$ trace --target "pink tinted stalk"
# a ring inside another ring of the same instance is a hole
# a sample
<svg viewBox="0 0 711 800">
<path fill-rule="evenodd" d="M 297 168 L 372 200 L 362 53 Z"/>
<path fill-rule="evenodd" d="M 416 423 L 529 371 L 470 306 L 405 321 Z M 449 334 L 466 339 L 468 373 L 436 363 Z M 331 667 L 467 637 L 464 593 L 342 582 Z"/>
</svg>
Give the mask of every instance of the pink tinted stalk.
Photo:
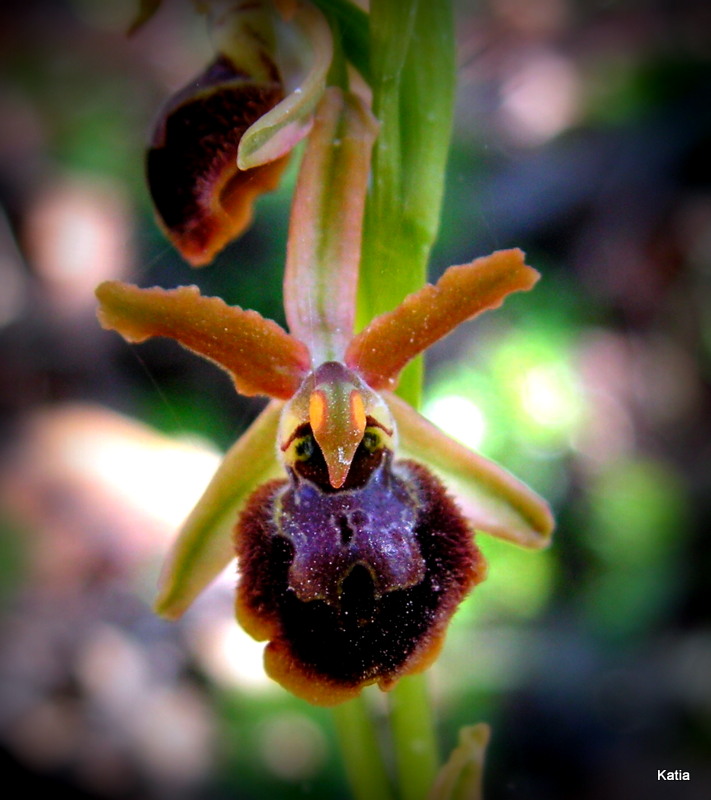
<svg viewBox="0 0 711 800">
<path fill-rule="evenodd" d="M 363 102 L 356 96 L 331 86 L 326 92 L 319 106 L 300 171 L 292 207 L 284 285 L 284 301 L 287 319 L 292 335 L 306 344 L 310 351 L 314 366 L 329 360 L 342 361 L 353 332 L 364 204 L 370 164 L 370 154 L 377 131 L 377 124 Z"/>
</svg>

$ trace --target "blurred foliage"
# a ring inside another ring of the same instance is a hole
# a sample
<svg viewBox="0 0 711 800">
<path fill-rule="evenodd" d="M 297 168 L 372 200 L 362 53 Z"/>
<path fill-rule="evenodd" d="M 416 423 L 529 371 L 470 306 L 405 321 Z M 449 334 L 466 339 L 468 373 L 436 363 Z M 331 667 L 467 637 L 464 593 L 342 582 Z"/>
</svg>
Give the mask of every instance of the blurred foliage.
<svg viewBox="0 0 711 800">
<path fill-rule="evenodd" d="M 480 536 L 490 575 L 461 608 L 432 677 L 445 753 L 455 745 L 458 727 L 485 719 L 493 728 L 485 778 L 488 799 L 655 796 L 657 768 L 690 768 L 697 793 L 711 786 L 711 622 L 709 618 L 711 413 L 711 160 L 711 27 L 707 4 L 524 2 L 493 1 L 459 7 L 460 80 L 458 110 L 440 238 L 432 258 L 431 275 L 495 248 L 521 246 L 544 276 L 538 286 L 434 348 L 428 363 L 425 412 L 452 433 L 524 478 L 553 503 L 559 525 L 552 550 L 535 555 Z M 2 499 L 8 510 L 0 538 L 0 591 L 8 611 L 0 657 L 0 740 L 10 774 L 68 796 L 125 797 L 138 784 L 145 798 L 160 797 L 171 781 L 153 775 L 116 730 L 89 766 L 77 754 L 42 760 L 45 727 L 28 728 L 31 745 L 18 734 L 24 713 L 84 698 L 70 729 L 92 731 L 101 717 L 77 675 L 79 654 L 97 638 L 97 624 L 111 625 L 137 647 L 155 693 L 186 683 L 206 702 L 217 743 L 217 767 L 176 793 L 191 799 L 342 797 L 345 783 L 336 760 L 331 718 L 275 689 L 253 693 L 240 682 L 218 681 L 186 641 L 204 613 L 169 630 L 151 617 L 144 581 L 155 576 L 157 554 L 135 558 L 112 538 L 115 522 L 87 509 L 64 485 L 24 484 L 26 424 L 36 411 L 74 400 L 96 402 L 131 415 L 170 435 L 201 436 L 224 449 L 256 413 L 260 403 L 236 397 L 227 379 L 199 360 L 161 341 L 133 349 L 96 327 L 89 295 L 70 316 L 59 308 L 30 223 L 42 193 L 70 176 L 108 181 L 131 222 L 112 233 L 127 250 L 122 270 L 141 285 L 190 283 L 282 322 L 281 278 L 295 159 L 280 191 L 260 199 L 255 225 L 205 270 L 191 271 L 167 245 L 152 218 L 143 178 L 142 149 L 159 104 L 200 69 L 210 46 L 188 3 L 168 3 L 130 40 L 122 35 L 128 3 L 111 4 L 116 14 L 98 14 L 88 3 L 35 1 L 0 12 L 0 196 L 9 231 L 0 235 L 5 300 L 0 305 L 0 407 L 3 413 Z M 70 551 L 45 521 L 59 519 L 76 534 L 90 525 L 96 551 Z M 19 667 L 20 642 L 43 653 L 47 671 L 36 679 Z M 91 772 L 110 775 L 106 751 L 132 780 L 103 783 Z M 54 586 L 47 562 L 59 560 L 77 581 Z M 290 770 L 274 760 L 286 744 L 295 748 Z M 220 592 L 216 615 L 230 613 Z"/>
<path fill-rule="evenodd" d="M 688 500 L 677 476 L 661 463 L 638 460 L 614 463 L 590 485 L 588 524 L 583 534 L 592 554 L 592 568 L 581 598 L 591 628 L 605 635 L 628 642 L 649 633 L 668 615 L 683 591 L 685 573 L 682 558 L 684 540 L 688 538 L 689 524 Z"/>
</svg>

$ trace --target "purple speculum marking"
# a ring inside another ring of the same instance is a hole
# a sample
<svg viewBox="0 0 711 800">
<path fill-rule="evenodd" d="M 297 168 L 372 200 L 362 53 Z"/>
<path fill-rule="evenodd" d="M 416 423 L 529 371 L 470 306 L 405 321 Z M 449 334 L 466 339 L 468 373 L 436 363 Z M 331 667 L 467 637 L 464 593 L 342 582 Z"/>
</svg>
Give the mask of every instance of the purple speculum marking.
<svg viewBox="0 0 711 800">
<path fill-rule="evenodd" d="M 284 488 L 275 508 L 275 520 L 279 533 L 291 542 L 294 548 L 294 557 L 289 572 L 289 585 L 303 602 L 320 599 L 338 606 L 342 583 L 354 566 L 363 565 L 370 572 L 376 598 L 389 591 L 406 588 L 418 584 L 425 576 L 425 566 L 415 534 L 418 501 L 392 470 L 388 459 L 384 459 L 371 475 L 367 483 L 358 489 L 324 492 L 315 484 L 298 476 Z"/>
</svg>

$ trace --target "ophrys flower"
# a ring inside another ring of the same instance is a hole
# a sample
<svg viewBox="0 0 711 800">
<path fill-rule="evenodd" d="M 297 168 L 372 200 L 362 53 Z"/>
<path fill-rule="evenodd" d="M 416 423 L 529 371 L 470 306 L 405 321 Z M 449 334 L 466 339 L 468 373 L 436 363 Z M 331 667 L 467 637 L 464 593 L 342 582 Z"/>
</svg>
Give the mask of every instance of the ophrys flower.
<svg viewBox="0 0 711 800">
<path fill-rule="evenodd" d="M 324 706 L 345 701 L 375 681 L 386 690 L 403 675 L 424 670 L 438 654 L 451 616 L 468 591 L 484 577 L 484 562 L 472 538 L 477 529 L 535 548 L 547 544 L 553 525 L 547 504 L 501 468 L 452 441 L 391 392 L 403 367 L 414 357 L 477 313 L 499 305 L 509 292 L 530 289 L 539 277 L 517 250 L 502 251 L 447 270 L 436 285 L 425 287 L 353 335 L 362 216 L 370 149 L 378 127 L 361 99 L 331 87 L 323 96 L 304 157 L 293 204 L 284 287 L 285 310 L 290 333 L 255 312 L 228 306 L 220 299 L 202 297 L 196 287 L 142 289 L 114 282 L 99 286 L 100 322 L 135 343 L 153 336 L 169 336 L 230 372 L 238 392 L 270 396 L 270 403 L 230 451 L 181 532 L 163 574 L 157 610 L 167 617 L 177 617 L 237 553 L 240 571 L 237 599 L 237 619 L 254 638 L 268 641 L 264 659 L 268 673 L 293 693 Z"/>
</svg>

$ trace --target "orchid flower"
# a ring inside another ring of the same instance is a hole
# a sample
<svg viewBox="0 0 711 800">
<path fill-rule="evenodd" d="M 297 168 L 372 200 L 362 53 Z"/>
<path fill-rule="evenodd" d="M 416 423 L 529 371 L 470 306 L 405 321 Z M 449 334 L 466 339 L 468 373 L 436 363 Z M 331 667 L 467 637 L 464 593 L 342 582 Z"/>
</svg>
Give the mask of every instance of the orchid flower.
<svg viewBox="0 0 711 800">
<path fill-rule="evenodd" d="M 531 289 L 539 277 L 518 249 L 502 251 L 448 269 L 435 285 L 427 285 L 353 333 L 364 205 L 372 145 L 379 127 L 365 103 L 356 95 L 331 86 L 321 96 L 301 166 L 292 207 L 284 284 L 284 303 L 289 332 L 258 314 L 202 295 L 196 287 L 143 289 L 117 282 L 103 283 L 97 291 L 100 323 L 136 343 L 156 336 L 169 337 L 228 371 L 239 394 L 270 397 L 265 409 L 231 448 L 180 533 L 163 570 L 156 610 L 167 618 L 178 618 L 236 554 L 239 568 L 236 609 L 237 621 L 256 639 L 266 641 L 266 672 L 291 692 L 317 705 L 335 705 L 356 696 L 364 686 L 375 683 L 387 691 L 403 676 L 425 670 L 437 656 L 455 608 L 485 575 L 485 562 L 473 539 L 477 530 L 532 548 L 547 546 L 554 523 L 546 503 L 504 469 L 449 438 L 393 393 L 405 364 L 467 320 L 500 304 L 509 293 Z"/>
</svg>

